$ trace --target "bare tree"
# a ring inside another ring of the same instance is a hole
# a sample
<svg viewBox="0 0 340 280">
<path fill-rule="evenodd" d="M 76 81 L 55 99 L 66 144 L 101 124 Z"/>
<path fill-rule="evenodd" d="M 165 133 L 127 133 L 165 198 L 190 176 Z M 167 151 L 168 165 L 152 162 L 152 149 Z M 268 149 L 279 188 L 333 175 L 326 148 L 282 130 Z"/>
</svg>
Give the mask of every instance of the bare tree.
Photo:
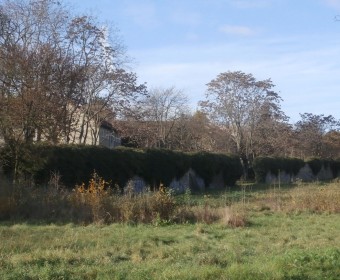
<svg viewBox="0 0 340 280">
<path fill-rule="evenodd" d="M 39 0 L 35 1 L 27 0 L 6 0 L 0 6 L 0 20 L 2 24 L 0 32 L 0 88 L 1 92 L 0 129 L 7 139 L 11 138 L 26 142 L 31 141 L 34 133 L 38 140 L 43 139 L 57 144 L 60 140 L 69 143 L 84 143 L 90 134 L 95 145 L 98 134 L 97 127 L 111 109 L 117 115 L 129 109 L 139 96 L 145 94 L 145 85 L 137 85 L 137 78 L 135 74 L 128 72 L 123 68 L 126 58 L 124 47 L 111 34 L 108 27 L 104 27 L 92 17 L 86 16 L 74 16 L 62 5 L 58 1 L 50 0 Z"/>
<path fill-rule="evenodd" d="M 2 129 L 6 139 L 21 139 L 26 142 L 31 140 L 34 129 L 46 122 L 50 121 L 50 118 L 43 117 L 41 113 L 49 111 L 46 101 L 55 101 L 56 72 L 54 67 L 59 57 L 55 48 L 57 39 L 55 34 L 60 34 L 65 26 L 62 20 L 66 15 L 59 5 L 51 5 L 52 1 L 45 0 L 43 1 L 5 1 L 0 7 L 0 12 L 2 20 L 2 28 L 0 36 L 0 45 L 1 89 L 2 94 L 1 99 L 4 106 L 1 107 L 1 116 L 10 126 Z"/>
<path fill-rule="evenodd" d="M 155 133 L 152 146 L 159 147 L 168 148 L 172 148 L 171 135 L 174 130 L 176 124 L 184 113 L 188 111 L 188 106 L 187 108 L 188 101 L 187 97 L 182 91 L 177 89 L 174 87 L 164 89 L 162 88 L 154 88 L 149 91 L 149 96 L 144 100 L 143 105 L 145 114 L 144 120 L 148 122 L 149 126 L 153 127 Z"/>
<path fill-rule="evenodd" d="M 33 138 L 37 141 L 47 141 L 55 144 L 60 142 L 73 143 L 85 143 L 91 135 L 92 144 L 96 144 L 98 140 L 98 127 L 104 119 L 129 113 L 130 108 L 146 93 L 146 85 L 138 85 L 136 75 L 125 69 L 126 58 L 125 49 L 108 28 L 97 22 L 94 17 L 84 16 L 75 16 L 63 5 L 59 1 L 51 0 L 5 0 L 0 3 L 0 131 L 7 145 L 12 145 L 14 155 L 22 144 L 32 142 Z"/>
<path fill-rule="evenodd" d="M 258 81 L 254 78 L 252 74 L 246 74 L 240 71 L 232 72 L 229 71 L 218 75 L 216 79 L 207 84 L 208 87 L 205 101 L 201 101 L 200 105 L 203 111 L 218 125 L 230 131 L 231 138 L 235 144 L 237 152 L 240 157 L 244 170 L 244 176 L 247 177 L 248 168 L 252 158 L 253 152 L 255 131 L 263 114 L 271 114 L 269 115 L 281 114 L 280 105 L 281 97 L 271 89 L 274 87 L 270 79 Z"/>
<path fill-rule="evenodd" d="M 211 151 L 232 152 L 230 145 L 226 145 L 228 136 L 228 132 L 211 122 L 207 117 L 206 114 L 200 111 L 197 111 L 193 114 L 182 114 L 176 123 L 170 136 L 170 140 L 173 149 L 185 151 Z"/>
<path fill-rule="evenodd" d="M 338 129 L 336 130 L 332 130 L 326 133 L 323 138 L 323 147 L 324 145 L 323 153 L 323 157 L 333 159 L 340 159 L 340 130 Z"/>
<path fill-rule="evenodd" d="M 322 115 L 315 115 L 311 113 L 300 114 L 301 119 L 295 125 L 295 136 L 297 140 L 296 147 L 296 155 L 302 158 L 315 157 L 333 157 L 329 153 L 327 145 L 325 145 L 325 136 L 327 135 L 326 139 L 331 140 L 336 134 L 335 132 L 339 130 L 340 123 L 331 115 L 327 116 Z"/>
</svg>

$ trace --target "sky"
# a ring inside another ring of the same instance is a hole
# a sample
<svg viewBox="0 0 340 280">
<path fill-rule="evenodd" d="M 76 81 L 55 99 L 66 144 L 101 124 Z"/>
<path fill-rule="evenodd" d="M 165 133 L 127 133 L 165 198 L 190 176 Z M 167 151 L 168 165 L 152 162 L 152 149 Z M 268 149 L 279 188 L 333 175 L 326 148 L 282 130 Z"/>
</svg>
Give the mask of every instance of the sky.
<svg viewBox="0 0 340 280">
<path fill-rule="evenodd" d="M 251 74 L 258 80 L 271 79 L 275 86 L 274 90 L 283 98 L 281 105 L 283 110 L 293 123 L 299 120 L 299 113 L 307 113 L 331 115 L 340 120 L 340 0 L 69 0 L 76 12 L 87 13 L 97 16 L 99 21 L 108 23 L 119 31 L 119 35 L 127 49 L 127 53 L 132 59 L 131 69 L 138 75 L 140 84 L 146 82 L 149 88 L 158 87 L 166 88 L 174 86 L 188 96 L 191 108 L 194 112 L 198 107 L 198 101 L 205 99 L 206 85 L 220 73 L 231 71 L 240 71 Z M 339 21 L 335 20 L 339 14 Z"/>
</svg>

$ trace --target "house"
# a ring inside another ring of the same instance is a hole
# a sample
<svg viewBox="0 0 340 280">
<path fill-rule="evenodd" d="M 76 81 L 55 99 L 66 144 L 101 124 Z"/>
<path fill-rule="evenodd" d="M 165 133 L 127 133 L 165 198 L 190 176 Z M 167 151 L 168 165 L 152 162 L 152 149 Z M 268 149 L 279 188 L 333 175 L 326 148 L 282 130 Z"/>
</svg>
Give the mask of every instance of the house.
<svg viewBox="0 0 340 280">
<path fill-rule="evenodd" d="M 100 126 L 99 128 L 99 132 L 98 137 L 99 135 L 99 140 L 98 142 L 99 146 L 105 146 L 103 147 L 113 148 L 121 145 L 121 139 L 118 134 L 117 130 L 113 128 L 112 124 L 106 121 L 103 121 Z"/>
<path fill-rule="evenodd" d="M 56 144 L 78 144 L 102 146 L 104 147 L 113 148 L 121 145 L 121 138 L 117 130 L 113 127 L 110 116 L 107 114 L 101 117 L 92 114 L 87 114 L 80 108 L 69 106 L 70 117 L 69 125 L 64 129 L 53 129 L 59 125 L 52 127 L 47 126 L 42 129 L 36 128 L 30 128 L 29 133 L 27 133 L 27 129 L 13 129 L 12 131 L 16 139 L 23 142 L 35 143 L 36 142 L 46 142 Z M 0 146 L 5 145 L 5 140 L 0 130 Z"/>
</svg>

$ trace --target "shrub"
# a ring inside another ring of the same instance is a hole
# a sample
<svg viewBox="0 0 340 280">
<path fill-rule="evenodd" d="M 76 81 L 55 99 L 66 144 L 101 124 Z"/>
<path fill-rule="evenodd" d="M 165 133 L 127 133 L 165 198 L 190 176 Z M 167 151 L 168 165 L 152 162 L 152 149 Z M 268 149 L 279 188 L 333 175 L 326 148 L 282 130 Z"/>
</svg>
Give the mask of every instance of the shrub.
<svg viewBox="0 0 340 280">
<path fill-rule="evenodd" d="M 237 157 L 233 156 L 229 156 L 221 154 L 217 154 L 204 152 L 200 152 L 191 154 L 191 166 L 196 173 L 204 180 L 206 186 L 209 186 L 214 176 L 222 173 L 224 180 L 227 185 L 234 185 L 236 181 L 241 177 L 242 173 L 242 167 L 240 161 Z"/>
<path fill-rule="evenodd" d="M 149 149 L 145 151 L 145 156 L 143 164 L 143 171 L 141 175 L 146 181 L 149 184 L 154 188 L 162 184 L 168 186 L 174 178 L 178 179 L 184 175 L 188 171 L 190 167 L 190 159 L 187 154 L 179 152 L 167 150 L 159 149 Z"/>
<path fill-rule="evenodd" d="M 235 157 L 220 154 L 204 153 L 189 154 L 180 152 L 158 149 L 154 149 L 140 150 L 128 148 L 119 148 L 111 149 L 95 146 L 71 145 L 64 145 L 56 146 L 35 144 L 30 146 L 25 146 L 20 153 L 20 157 L 15 160 L 15 156 L 7 149 L 2 150 L 6 160 L 5 169 L 9 175 L 18 169 L 25 178 L 33 179 L 36 185 L 46 185 L 51 174 L 56 172 L 60 174 L 60 180 L 67 187 L 72 189 L 74 185 L 90 181 L 90 175 L 95 170 L 107 181 L 122 187 L 135 175 L 141 177 L 151 186 L 155 188 L 161 184 L 168 186 L 174 178 L 179 179 L 192 167 L 198 175 L 202 177 L 208 186 L 214 176 L 222 173 L 225 183 L 232 186 L 241 175 L 241 165 L 239 160 Z"/>
<path fill-rule="evenodd" d="M 280 171 L 284 171 L 291 175 L 296 175 L 299 171 L 305 164 L 303 160 L 294 158 L 284 158 L 276 157 L 278 158 L 270 157 L 259 157 L 254 160 L 253 165 L 254 172 L 255 174 L 255 178 L 257 182 L 264 182 L 268 171 L 277 176 Z"/>
<path fill-rule="evenodd" d="M 133 175 L 141 173 L 140 171 L 143 153 L 137 150 L 120 148 L 116 149 L 111 149 L 95 146 L 82 146 L 66 145 L 62 146 L 52 147 L 53 152 L 47 160 L 45 164 L 36 174 L 37 182 L 43 184 L 48 179 L 50 171 L 58 171 L 62 176 L 61 180 L 66 186 L 71 187 L 77 184 L 89 181 L 90 177 L 89 175 L 95 170 L 107 181 L 123 186 Z"/>
<path fill-rule="evenodd" d="M 334 161 L 336 160 L 331 160 L 330 162 L 329 160 L 329 165 L 331 169 L 333 174 L 333 178 L 335 178 L 339 176 L 340 176 L 340 160 Z"/>
<path fill-rule="evenodd" d="M 313 158 L 306 161 L 306 162 L 309 166 L 311 168 L 312 172 L 315 176 L 319 173 L 324 163 L 324 161 L 320 159 L 317 158 Z"/>
<path fill-rule="evenodd" d="M 131 223 L 151 223 L 156 221 L 171 220 L 175 205 L 175 203 L 171 193 L 167 191 L 162 185 L 157 192 L 147 192 L 139 194 L 128 192 L 125 195 L 118 192 L 114 192 L 109 183 L 95 173 L 94 173 L 88 184 L 82 184 L 76 187 L 71 196 L 71 201 L 78 214 L 77 219 L 80 221 L 100 223 L 124 222 Z"/>
</svg>

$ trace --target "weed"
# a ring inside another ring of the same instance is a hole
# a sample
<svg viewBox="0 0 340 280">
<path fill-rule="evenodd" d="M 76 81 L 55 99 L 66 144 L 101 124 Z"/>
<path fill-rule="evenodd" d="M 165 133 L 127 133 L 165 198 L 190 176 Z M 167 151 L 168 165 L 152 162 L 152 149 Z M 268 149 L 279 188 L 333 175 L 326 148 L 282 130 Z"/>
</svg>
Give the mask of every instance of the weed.
<svg viewBox="0 0 340 280">
<path fill-rule="evenodd" d="M 224 216 L 223 218 L 225 223 L 230 226 L 234 228 L 238 227 L 242 227 L 246 226 L 248 222 L 248 218 L 246 212 L 245 213 L 244 209 L 238 209 L 234 207 L 225 207 L 224 212 Z"/>
</svg>

